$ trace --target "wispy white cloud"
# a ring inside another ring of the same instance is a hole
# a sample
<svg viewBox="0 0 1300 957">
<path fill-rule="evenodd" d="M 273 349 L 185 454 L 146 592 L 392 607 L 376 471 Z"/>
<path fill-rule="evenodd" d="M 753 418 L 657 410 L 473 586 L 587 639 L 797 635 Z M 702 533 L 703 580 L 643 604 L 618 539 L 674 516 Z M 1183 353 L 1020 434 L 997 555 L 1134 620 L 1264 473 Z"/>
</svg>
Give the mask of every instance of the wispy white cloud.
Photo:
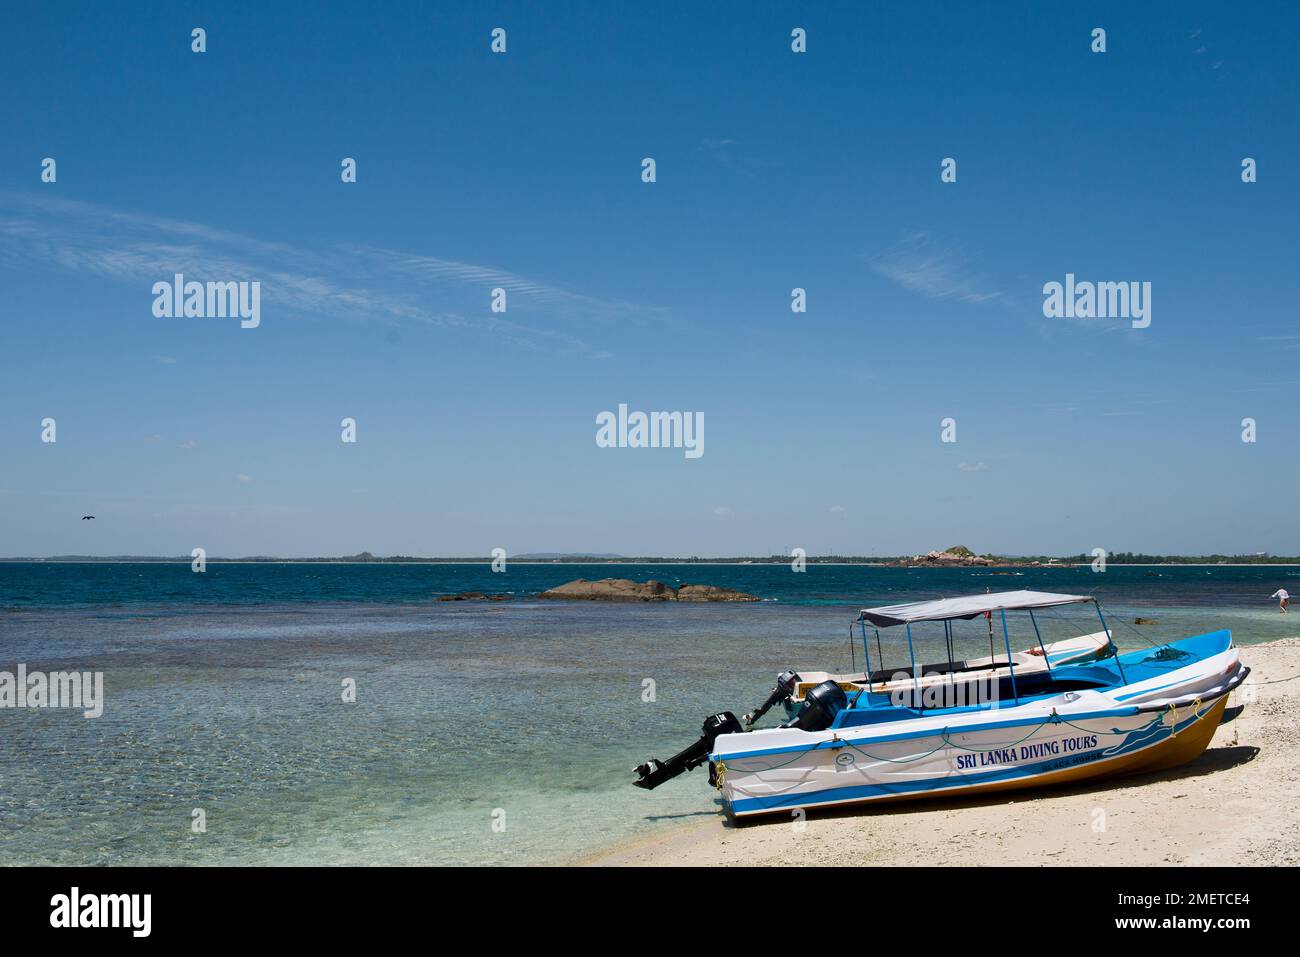
<svg viewBox="0 0 1300 957">
<path fill-rule="evenodd" d="M 698 150 L 725 169 L 752 177 L 759 175 L 781 164 L 761 150 L 743 149 L 739 141 L 730 137 L 707 137 L 701 140 Z"/>
<path fill-rule="evenodd" d="M 628 302 L 585 295 L 555 284 L 546 283 L 520 276 L 502 269 L 428 256 L 414 255 L 378 247 L 354 246 L 346 248 L 349 254 L 367 263 L 368 267 L 378 273 L 385 273 L 428 282 L 442 280 L 482 287 L 486 303 L 488 291 L 495 288 L 505 289 L 512 309 L 518 295 L 531 304 L 562 308 L 565 315 L 596 319 L 638 320 L 657 315 L 661 311 Z"/>
<path fill-rule="evenodd" d="M 916 232 L 905 237 L 883 253 L 867 260 L 873 271 L 910 291 L 933 299 L 944 300 L 954 299 L 970 303 L 982 304 L 1005 299 L 1006 295 L 991 286 L 988 280 L 969 271 L 956 251 L 938 246 L 925 232 Z"/>
<path fill-rule="evenodd" d="M 981 461 L 974 463 L 962 462 L 958 464 L 958 469 L 964 472 L 974 472 L 987 471 L 991 467 L 986 463 Z"/>
<path fill-rule="evenodd" d="M 568 330 L 549 327 L 541 323 L 612 319 L 638 321 L 660 317 L 660 310 L 584 294 L 497 268 L 373 247 L 341 245 L 308 248 L 267 241 L 198 223 L 126 212 L 97 204 L 13 191 L 0 191 L 0 264 L 22 269 L 53 264 L 66 270 L 126 282 L 151 283 L 180 272 L 196 278 L 261 280 L 263 304 L 275 304 L 301 317 L 326 317 L 427 325 L 450 330 L 488 334 L 529 350 L 606 357 L 608 353 Z M 476 297 L 481 286 L 482 313 L 429 308 L 441 291 Z M 489 312 L 489 292 L 497 286 L 508 290 L 510 312 L 524 313 L 524 322 Z"/>
</svg>

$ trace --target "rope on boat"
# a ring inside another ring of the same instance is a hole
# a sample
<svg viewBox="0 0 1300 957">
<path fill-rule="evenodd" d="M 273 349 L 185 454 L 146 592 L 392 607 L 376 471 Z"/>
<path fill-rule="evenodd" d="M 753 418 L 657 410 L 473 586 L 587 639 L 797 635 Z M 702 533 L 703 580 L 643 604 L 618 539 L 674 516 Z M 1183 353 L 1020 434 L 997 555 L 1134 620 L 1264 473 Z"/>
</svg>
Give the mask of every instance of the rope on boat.
<svg viewBox="0 0 1300 957">
<path fill-rule="evenodd" d="M 1170 739 L 1176 738 L 1178 731 L 1178 710 L 1176 705 L 1170 702 L 1167 713 L 1170 715 Z M 1200 708 L 1203 700 L 1198 696 L 1191 703 L 1191 707 L 1193 712 L 1194 720 L 1200 720 Z"/>
<path fill-rule="evenodd" d="M 1044 727 L 1052 722 L 1050 716 L 1019 740 L 1007 744 L 981 748 L 966 748 L 950 740 L 948 728 L 943 729 L 942 740 L 954 748 L 967 751 L 982 751 L 993 750 L 997 748 L 1014 748 L 1039 732 Z"/>
<path fill-rule="evenodd" d="M 853 744 L 846 741 L 843 743 L 850 748 L 866 756 L 874 761 L 890 763 L 904 764 L 923 759 L 932 755 L 942 749 L 943 743 L 930 751 L 924 754 L 902 759 L 892 759 L 875 756 Z M 943 735 L 944 742 L 946 742 L 946 728 Z"/>
<path fill-rule="evenodd" d="M 791 759 L 780 764 L 758 769 L 744 769 L 744 773 L 763 773 L 780 769 L 788 766 L 803 757 L 804 751 L 795 754 Z M 724 759 L 715 763 L 715 789 L 721 791 L 727 768 Z"/>
<path fill-rule="evenodd" d="M 1093 729 L 1089 729 L 1073 723 L 1059 714 L 1054 708 L 1048 720 L 1051 723 L 1056 723 L 1063 724 L 1076 730 L 1086 733 L 1098 733 Z"/>
</svg>

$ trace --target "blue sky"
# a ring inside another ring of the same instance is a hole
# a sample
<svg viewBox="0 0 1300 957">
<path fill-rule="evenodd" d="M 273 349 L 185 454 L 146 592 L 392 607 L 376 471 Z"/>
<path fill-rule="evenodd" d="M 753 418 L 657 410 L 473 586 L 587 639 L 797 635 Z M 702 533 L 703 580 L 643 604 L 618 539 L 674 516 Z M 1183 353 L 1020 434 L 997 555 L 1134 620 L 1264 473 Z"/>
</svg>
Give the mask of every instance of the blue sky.
<svg viewBox="0 0 1300 957">
<path fill-rule="evenodd" d="M 4 109 L 0 116 L 0 554 L 343 554 L 473 554 L 587 550 L 631 554 L 906 553 L 963 542 L 979 551 L 1300 551 L 1295 420 L 1300 389 L 1298 68 L 1295 5 L 953 4 L 947 12 L 916 4 L 384 4 L 382 16 L 351 4 L 47 4 L 16 7 L 0 40 Z M 1152 283 L 1152 324 L 1043 318 L 1041 286 L 1070 272 L 1082 279 Z M 262 322 L 153 317 L 151 286 L 178 271 L 193 279 L 262 281 Z M 623 402 L 635 409 L 703 412 L 707 451 L 597 448 L 595 416 Z M 357 158 L 358 183 L 340 183 L 341 158 Z M 342 417 L 358 420 L 358 443 L 339 442 Z M 494 286 L 510 290 L 506 314 L 489 311 Z M 789 311 L 793 287 L 808 289 L 808 313 Z M 808 53 L 790 52 L 790 29 L 807 29 Z M 40 421 L 57 419 L 58 443 L 40 443 Z M 940 183 L 942 158 L 958 160 L 957 183 Z M 939 442 L 942 418 L 957 419 L 957 443 Z M 1258 183 L 1240 182 L 1244 156 L 1258 160 Z M 190 52 L 194 26 L 207 29 L 208 53 Z M 495 26 L 507 29 L 507 54 L 489 52 Z M 1257 419 L 1258 442 L 1241 442 L 1242 418 Z M 1107 29 L 1107 53 L 1089 51 L 1095 26 Z M 57 183 L 39 181 L 45 156 L 57 159 Z M 640 181 L 644 156 L 656 158 L 657 183 Z"/>
</svg>

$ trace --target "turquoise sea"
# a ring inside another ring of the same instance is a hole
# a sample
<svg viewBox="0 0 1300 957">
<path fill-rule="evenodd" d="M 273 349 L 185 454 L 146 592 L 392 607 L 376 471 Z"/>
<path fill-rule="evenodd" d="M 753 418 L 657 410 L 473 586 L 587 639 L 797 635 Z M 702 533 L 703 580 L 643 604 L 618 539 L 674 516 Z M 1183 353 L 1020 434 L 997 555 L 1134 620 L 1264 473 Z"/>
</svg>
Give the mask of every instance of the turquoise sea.
<svg viewBox="0 0 1300 957">
<path fill-rule="evenodd" d="M 561 862 L 656 827 L 718 813 L 702 769 L 647 793 L 631 786 L 631 767 L 650 756 L 665 757 L 694 740 L 704 715 L 723 708 L 740 713 L 758 703 L 783 668 L 861 666 L 861 646 L 849 644 L 848 625 L 863 605 L 1023 588 L 1094 594 L 1126 648 L 1228 626 L 1242 645 L 1300 633 L 1300 617 L 1280 615 L 1269 595 L 1281 586 L 1300 594 L 1300 567 L 1110 567 L 1104 574 L 1073 568 L 1008 573 L 814 565 L 798 575 L 786 565 L 510 565 L 502 575 L 483 565 L 211 564 L 199 575 L 186 564 L 0 563 L 0 670 L 103 671 L 107 702 L 99 719 L 69 710 L 0 709 L 0 864 L 400 864 Z M 576 577 L 698 582 L 738 588 L 768 599 L 758 604 L 681 605 L 543 602 L 535 594 Z M 1041 618 L 1045 640 L 1099 628 L 1088 606 L 1071 606 Z M 987 635 L 979 621 L 958 630 L 959 654 L 987 653 Z M 514 594 L 510 602 L 436 602 L 435 597 L 466 590 Z M 916 629 L 920 655 L 932 659 L 939 635 Z M 906 647 L 885 640 L 886 665 L 906 662 Z M 1027 623 L 1012 622 L 1016 647 L 1033 642 Z M 341 701 L 344 678 L 356 681 L 356 703 Z M 190 828 L 195 808 L 206 813 L 206 833 Z M 643 700 L 646 679 L 654 682 L 654 701 Z"/>
</svg>

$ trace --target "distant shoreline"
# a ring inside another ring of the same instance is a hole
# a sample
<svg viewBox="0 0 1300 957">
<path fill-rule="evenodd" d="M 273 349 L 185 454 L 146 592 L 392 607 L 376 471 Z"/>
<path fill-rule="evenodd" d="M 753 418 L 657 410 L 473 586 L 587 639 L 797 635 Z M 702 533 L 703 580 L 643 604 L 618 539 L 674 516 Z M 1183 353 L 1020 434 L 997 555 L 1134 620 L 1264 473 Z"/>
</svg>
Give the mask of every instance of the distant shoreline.
<svg viewBox="0 0 1300 957">
<path fill-rule="evenodd" d="M 235 558 L 205 558 L 206 564 L 258 565 L 492 565 L 492 558 L 377 558 L 361 560 L 342 558 Z M 590 565 L 630 566 L 699 565 L 732 566 L 771 566 L 790 565 L 790 559 L 612 559 L 606 558 L 566 559 L 508 558 L 508 563 L 545 566 Z M 841 567 L 851 566 L 921 570 L 1033 571 L 1088 567 L 1090 562 L 1057 562 L 1053 564 L 1010 563 L 1003 565 L 946 565 L 904 564 L 900 560 L 882 559 L 835 561 L 807 557 L 806 565 Z M 0 557 L 0 564 L 191 564 L 193 559 L 186 557 L 171 558 L 122 556 L 118 557 L 79 556 L 75 557 Z M 1267 568 L 1300 566 L 1300 558 L 1249 562 L 1174 561 L 1164 562 L 1106 562 L 1111 567 L 1151 568 L 1178 567 L 1236 568 L 1249 567 Z"/>
</svg>

